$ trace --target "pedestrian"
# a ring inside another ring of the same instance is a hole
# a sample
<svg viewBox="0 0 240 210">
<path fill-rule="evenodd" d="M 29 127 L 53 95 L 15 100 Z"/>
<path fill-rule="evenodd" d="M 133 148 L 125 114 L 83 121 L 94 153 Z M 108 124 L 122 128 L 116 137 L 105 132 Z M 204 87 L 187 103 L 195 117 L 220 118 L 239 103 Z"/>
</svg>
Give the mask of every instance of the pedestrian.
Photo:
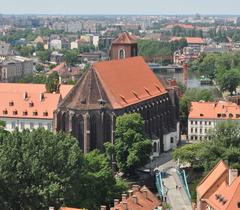
<svg viewBox="0 0 240 210">
<path fill-rule="evenodd" d="M 178 185 L 176 185 L 176 191 L 178 189 Z"/>
</svg>

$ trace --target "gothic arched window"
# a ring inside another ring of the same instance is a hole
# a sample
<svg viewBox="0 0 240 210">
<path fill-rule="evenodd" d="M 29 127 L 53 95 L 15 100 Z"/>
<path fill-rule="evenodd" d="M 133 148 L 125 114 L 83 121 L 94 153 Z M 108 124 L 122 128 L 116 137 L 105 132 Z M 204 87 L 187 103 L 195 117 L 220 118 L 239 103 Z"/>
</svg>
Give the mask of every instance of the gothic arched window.
<svg viewBox="0 0 240 210">
<path fill-rule="evenodd" d="M 120 49 L 119 51 L 118 58 L 120 59 L 124 59 L 125 57 L 125 50 L 124 49 Z"/>
</svg>

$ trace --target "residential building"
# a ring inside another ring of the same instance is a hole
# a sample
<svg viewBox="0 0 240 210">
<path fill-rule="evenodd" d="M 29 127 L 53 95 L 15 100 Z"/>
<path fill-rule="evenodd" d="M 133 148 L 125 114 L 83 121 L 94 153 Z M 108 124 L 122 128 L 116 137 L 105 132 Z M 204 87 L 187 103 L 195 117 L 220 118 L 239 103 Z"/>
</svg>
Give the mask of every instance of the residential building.
<svg viewBox="0 0 240 210">
<path fill-rule="evenodd" d="M 79 67 L 69 67 L 65 64 L 67 63 L 61 63 L 58 65 L 48 72 L 47 71 L 47 75 L 49 75 L 54 72 L 57 72 L 59 76 L 60 82 L 61 84 L 67 83 L 68 80 L 76 81 L 80 78 L 81 74 L 81 68 Z"/>
<path fill-rule="evenodd" d="M 240 192 L 240 178 L 238 175 L 238 170 L 229 168 L 221 159 L 218 163 L 199 184 L 196 189 L 197 195 L 197 203 L 196 210 L 236 210 L 240 209 L 240 202 L 239 198 Z"/>
<path fill-rule="evenodd" d="M 53 113 L 56 108 L 61 101 L 67 94 L 71 90 L 72 86 L 70 85 L 61 85 L 58 93 L 47 93 L 46 88 L 44 84 L 30 84 L 8 83 L 0 83 L 0 96 L 1 100 L 0 105 L 0 120 L 6 123 L 5 129 L 11 132 L 17 128 L 21 131 L 21 130 L 26 129 L 44 128 L 53 131 Z"/>
<path fill-rule="evenodd" d="M 218 101 L 220 102 L 192 102 L 188 118 L 188 139 L 191 140 L 202 140 L 206 138 L 207 139 L 211 137 L 211 131 L 215 128 L 218 123 L 228 120 L 240 121 L 240 106 L 234 103 L 230 102 L 222 101 Z"/>
<path fill-rule="evenodd" d="M 133 185 L 131 190 L 129 190 L 129 195 L 125 194 L 122 194 L 122 198 L 120 202 L 119 199 L 114 199 L 114 207 L 113 207 L 109 210 L 155 210 L 162 209 L 160 200 L 158 199 L 156 195 L 151 192 L 146 186 L 141 187 L 137 185 Z M 102 205 L 101 210 L 105 210 L 107 209 L 103 206 Z"/>
<path fill-rule="evenodd" d="M 3 42 L 0 41 L 0 56 L 7 56 L 11 54 L 10 45 L 9 43 Z"/>
<path fill-rule="evenodd" d="M 54 39 L 50 41 L 50 49 L 59 50 L 63 49 L 62 48 L 62 41 L 59 39 Z"/>
<path fill-rule="evenodd" d="M 33 73 L 33 62 L 31 59 L 19 56 L 11 56 L 13 57 L 8 57 L 7 59 L 2 61 L 0 64 L 0 81 L 3 82 L 10 82 L 15 81 L 25 76 L 30 75 Z"/>
</svg>

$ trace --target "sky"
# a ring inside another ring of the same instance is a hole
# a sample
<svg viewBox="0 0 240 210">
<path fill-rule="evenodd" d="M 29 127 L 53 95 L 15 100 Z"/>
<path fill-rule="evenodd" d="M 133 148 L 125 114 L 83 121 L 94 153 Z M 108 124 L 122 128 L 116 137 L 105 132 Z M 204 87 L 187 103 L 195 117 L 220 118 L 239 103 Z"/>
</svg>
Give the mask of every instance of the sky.
<svg viewBox="0 0 240 210">
<path fill-rule="evenodd" d="M 88 14 L 92 15 L 103 14 L 149 14 L 195 14 L 197 13 L 202 14 L 229 14 L 240 15 L 240 0 L 118 0 L 120 1 L 114 0 L 0 0 L 0 13 L 5 14 L 74 14 L 81 15 Z"/>
</svg>

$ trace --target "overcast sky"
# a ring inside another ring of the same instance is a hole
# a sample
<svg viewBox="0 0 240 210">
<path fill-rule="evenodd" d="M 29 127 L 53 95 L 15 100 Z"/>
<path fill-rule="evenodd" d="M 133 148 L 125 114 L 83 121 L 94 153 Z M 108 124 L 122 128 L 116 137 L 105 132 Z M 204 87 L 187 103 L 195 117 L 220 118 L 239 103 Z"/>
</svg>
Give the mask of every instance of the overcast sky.
<svg viewBox="0 0 240 210">
<path fill-rule="evenodd" d="M 204 14 L 235 14 L 240 15 L 240 0 L 118 0 L 120 1 L 114 0 L 0 0 L 0 13 L 21 14 L 28 14 L 26 13 L 35 14 L 35 13 L 42 14 L 112 14 L 193 14 L 197 13 Z"/>
</svg>

